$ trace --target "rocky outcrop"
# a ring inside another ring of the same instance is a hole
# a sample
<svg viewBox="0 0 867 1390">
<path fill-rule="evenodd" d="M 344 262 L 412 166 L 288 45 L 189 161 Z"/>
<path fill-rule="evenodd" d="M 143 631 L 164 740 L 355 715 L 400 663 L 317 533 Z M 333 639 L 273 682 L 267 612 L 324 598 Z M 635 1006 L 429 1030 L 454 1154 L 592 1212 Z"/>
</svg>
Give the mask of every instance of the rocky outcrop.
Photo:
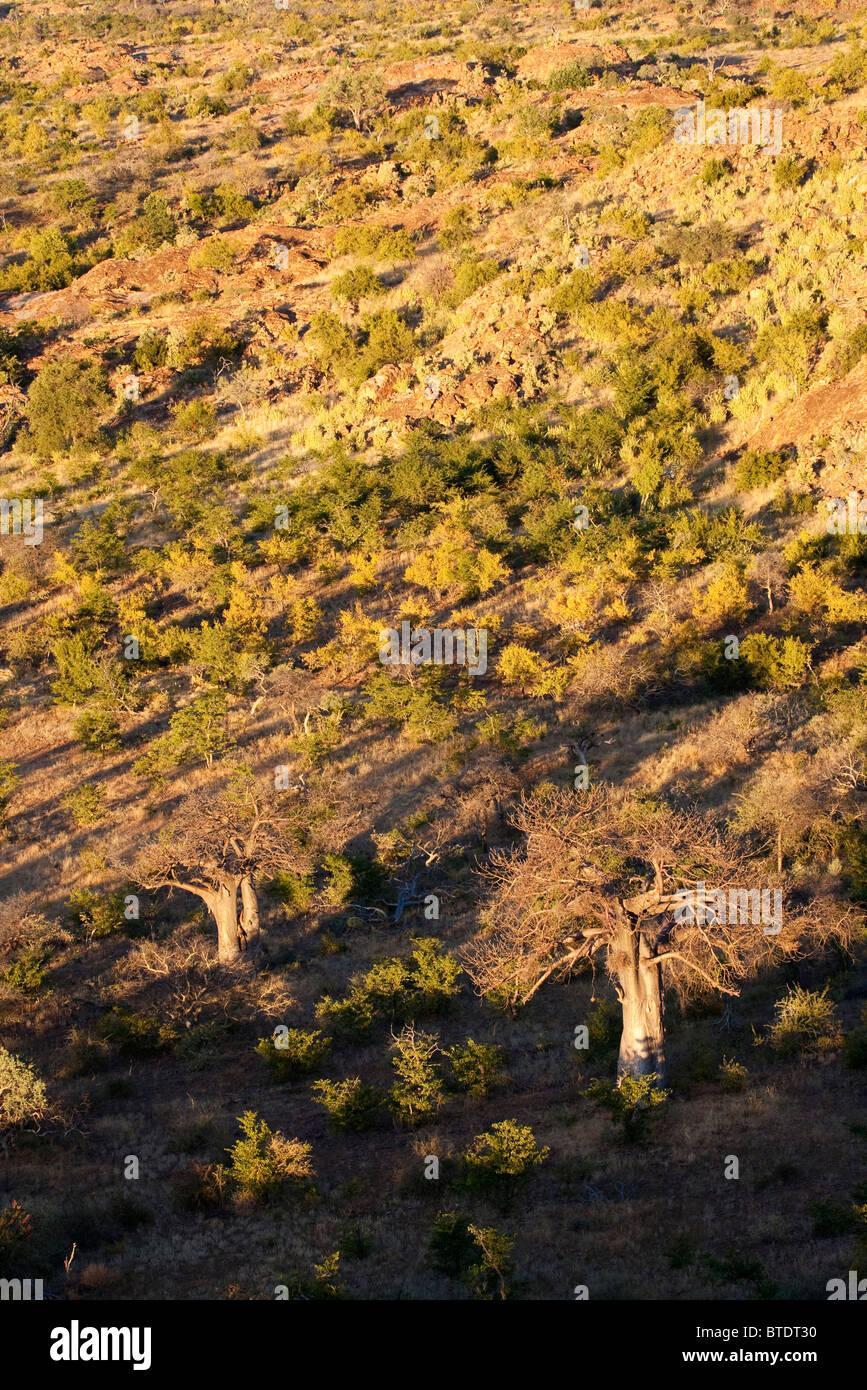
<svg viewBox="0 0 867 1390">
<path fill-rule="evenodd" d="M 612 43 L 602 45 L 584 42 L 572 42 L 566 41 L 530 48 L 517 63 L 518 76 L 524 80 L 533 79 L 544 83 L 557 70 L 575 63 L 580 64 L 586 68 L 614 67 L 629 62 L 629 54 L 620 45 Z"/>
<path fill-rule="evenodd" d="M 818 385 L 802 394 L 782 408 L 774 419 L 763 424 L 748 440 L 749 447 L 773 450 L 794 443 L 800 448 L 807 446 L 818 437 L 839 434 L 862 435 L 867 445 L 867 358 L 863 358 L 842 380 Z M 861 482 L 863 486 L 867 469 L 862 452 L 860 467 L 862 471 Z"/>
</svg>

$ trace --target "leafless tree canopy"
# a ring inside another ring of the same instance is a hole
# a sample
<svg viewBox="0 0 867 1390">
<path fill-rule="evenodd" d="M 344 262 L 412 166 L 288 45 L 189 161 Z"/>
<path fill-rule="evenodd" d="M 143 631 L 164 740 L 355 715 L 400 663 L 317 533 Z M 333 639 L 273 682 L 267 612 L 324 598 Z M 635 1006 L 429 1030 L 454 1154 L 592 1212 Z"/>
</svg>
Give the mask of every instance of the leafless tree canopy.
<svg viewBox="0 0 867 1390">
<path fill-rule="evenodd" d="M 494 852 L 487 872 L 495 888 L 486 916 L 488 924 L 466 951 L 466 967 L 481 994 L 495 994 L 512 1006 L 528 1000 L 548 977 L 566 975 L 579 960 L 600 954 L 619 989 L 641 954 L 648 966 L 667 965 L 666 976 L 681 995 L 708 990 L 736 994 L 738 980 L 766 962 L 848 934 L 851 913 L 818 896 L 806 907 L 797 902 L 790 886 L 749 852 L 743 840 L 695 812 L 642 803 L 622 792 L 597 786 L 579 794 L 563 790 L 524 798 L 513 819 L 525 839 L 519 850 Z M 780 934 L 766 936 L 761 925 L 726 922 L 676 920 L 676 890 L 701 891 L 700 884 L 707 890 L 741 888 L 781 889 L 784 908 Z"/>
<path fill-rule="evenodd" d="M 211 887 L 222 875 L 241 876 L 296 866 L 301 857 L 291 837 L 292 821 L 287 811 L 277 805 L 277 793 L 258 784 L 247 783 L 239 786 L 228 786 L 215 796 L 209 788 L 197 791 L 185 800 L 173 818 L 171 827 L 142 851 L 136 862 L 137 874 L 142 885 L 149 888 L 176 887 L 192 890 Z"/>
<path fill-rule="evenodd" d="M 204 789 L 188 797 L 175 814 L 171 826 L 141 852 L 133 869 L 136 880 L 148 889 L 180 889 L 195 894 L 205 902 L 217 922 L 221 962 L 229 963 L 258 943 L 259 925 L 255 880 L 259 875 L 307 867 L 307 858 L 297 842 L 297 818 L 271 787 L 243 778 L 233 780 L 216 794 Z M 241 899 L 241 912 L 238 916 L 238 894 Z"/>
</svg>

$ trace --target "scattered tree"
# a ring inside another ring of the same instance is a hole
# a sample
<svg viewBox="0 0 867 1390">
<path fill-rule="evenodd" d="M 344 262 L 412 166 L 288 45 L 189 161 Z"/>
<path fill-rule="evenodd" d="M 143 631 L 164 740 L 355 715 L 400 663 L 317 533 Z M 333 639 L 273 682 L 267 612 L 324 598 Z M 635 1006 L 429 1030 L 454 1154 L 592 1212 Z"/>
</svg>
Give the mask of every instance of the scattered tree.
<svg viewBox="0 0 867 1390">
<path fill-rule="evenodd" d="M 179 889 L 201 898 L 215 919 L 218 938 L 218 958 L 221 964 L 234 965 L 258 951 L 262 941 L 255 879 L 259 875 L 272 875 L 281 870 L 304 868 L 306 861 L 295 837 L 289 817 L 276 804 L 276 794 L 266 786 L 257 785 L 251 777 L 239 776 L 216 794 L 207 788 L 189 796 L 174 815 L 170 826 L 138 856 L 132 872 L 135 880 L 148 889 Z"/>
<path fill-rule="evenodd" d="M 362 126 L 381 103 L 385 94 L 385 86 L 378 74 L 371 70 L 345 70 L 335 74 L 324 84 L 319 96 L 320 104 L 347 109 L 357 130 L 361 130 Z"/>
<path fill-rule="evenodd" d="M 57 452 L 66 452 L 79 444 L 92 442 L 96 437 L 100 418 L 109 409 L 111 402 L 106 375 L 102 367 L 93 360 L 64 357 L 46 364 L 35 379 L 28 392 L 27 413 L 32 441 L 38 453 L 48 456 Z"/>
<path fill-rule="evenodd" d="M 494 852 L 487 874 L 496 886 L 490 922 L 465 952 L 466 969 L 480 992 L 513 1009 L 528 1001 L 551 976 L 566 977 L 579 961 L 601 957 L 614 983 L 623 1017 L 617 1077 L 654 1075 L 664 1083 L 663 971 L 681 996 L 706 992 L 736 995 L 739 980 L 762 965 L 848 935 L 848 913 L 831 901 L 817 900 L 804 910 L 786 903 L 780 932 L 765 934 L 764 925 L 727 920 L 740 913 L 721 911 L 716 891 L 748 890 L 760 882 L 768 890 L 783 883 L 751 855 L 740 839 L 691 810 L 681 811 L 662 805 L 647 805 L 601 785 L 577 793 L 556 788 L 524 800 L 513 821 L 526 838 L 523 850 Z"/>
</svg>

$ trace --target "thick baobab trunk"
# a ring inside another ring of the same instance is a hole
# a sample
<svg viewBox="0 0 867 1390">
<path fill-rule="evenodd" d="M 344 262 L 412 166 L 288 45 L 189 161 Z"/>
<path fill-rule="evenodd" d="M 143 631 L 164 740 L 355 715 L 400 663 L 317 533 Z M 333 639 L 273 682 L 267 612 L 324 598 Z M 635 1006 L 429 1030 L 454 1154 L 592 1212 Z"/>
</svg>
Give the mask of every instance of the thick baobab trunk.
<svg viewBox="0 0 867 1390">
<path fill-rule="evenodd" d="M 644 934 L 625 926 L 617 939 L 617 963 L 616 978 L 622 1010 L 623 1024 L 618 1064 L 618 1080 L 627 1074 L 639 1077 L 656 1073 L 662 1086 L 665 1079 L 665 1064 L 662 1008 L 661 969 Z"/>
<path fill-rule="evenodd" d="M 237 902 L 238 898 L 237 881 L 230 884 L 221 884 L 218 889 L 203 897 L 216 922 L 218 939 L 218 959 L 221 964 L 232 965 L 239 961 L 241 953 L 241 935 L 238 919 Z"/>
<path fill-rule="evenodd" d="M 258 905 L 256 893 L 250 878 L 246 876 L 241 879 L 240 887 L 242 907 L 240 920 L 241 948 L 248 956 L 255 955 L 261 947 L 261 934 Z"/>
</svg>

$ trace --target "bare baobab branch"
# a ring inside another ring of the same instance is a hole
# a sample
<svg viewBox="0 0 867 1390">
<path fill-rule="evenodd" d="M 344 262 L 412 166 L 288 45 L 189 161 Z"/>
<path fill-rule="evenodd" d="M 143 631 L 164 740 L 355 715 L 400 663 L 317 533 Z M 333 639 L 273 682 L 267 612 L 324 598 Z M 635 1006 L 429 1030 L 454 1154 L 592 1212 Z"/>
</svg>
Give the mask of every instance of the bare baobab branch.
<svg viewBox="0 0 867 1390">
<path fill-rule="evenodd" d="M 682 996 L 702 990 L 736 995 L 739 980 L 782 954 L 802 954 L 809 946 L 846 938 L 851 928 L 848 914 L 831 901 L 815 899 L 807 909 L 783 908 L 788 885 L 755 857 L 742 839 L 691 810 L 677 811 L 662 805 L 649 809 L 622 793 L 600 786 L 576 794 L 562 790 L 524 798 L 513 820 L 526 839 L 520 851 L 494 851 L 484 875 L 494 884 L 493 904 L 483 919 L 489 922 L 465 951 L 465 965 L 480 994 L 497 997 L 511 1009 L 530 1000 L 548 978 L 566 973 L 579 958 L 600 958 L 612 979 L 624 1014 L 618 1073 L 664 1077 L 663 965 L 668 983 Z M 765 920 L 765 906 L 779 905 L 779 914 Z M 647 885 L 639 894 L 628 890 L 635 881 Z"/>
</svg>

